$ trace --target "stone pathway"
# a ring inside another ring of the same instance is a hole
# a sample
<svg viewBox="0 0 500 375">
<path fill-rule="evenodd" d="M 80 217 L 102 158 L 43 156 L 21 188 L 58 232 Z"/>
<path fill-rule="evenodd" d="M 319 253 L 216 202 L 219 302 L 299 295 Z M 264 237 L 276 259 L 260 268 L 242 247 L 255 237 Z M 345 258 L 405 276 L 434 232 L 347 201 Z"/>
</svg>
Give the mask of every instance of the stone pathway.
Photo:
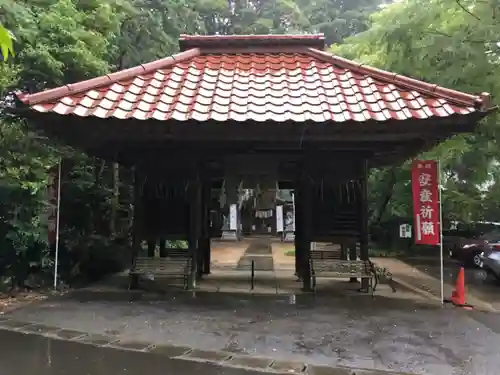
<svg viewBox="0 0 500 375">
<path fill-rule="evenodd" d="M 292 255 L 287 255 L 287 253 L 294 250 L 294 243 L 273 242 L 271 245 L 272 249 L 273 258 L 276 269 L 289 269 L 295 271 L 295 257 Z"/>
<path fill-rule="evenodd" d="M 248 244 L 244 242 L 239 242 L 217 241 L 213 240 L 211 247 L 211 257 L 212 263 L 214 267 L 234 267 L 237 263 L 239 259 L 243 256 L 248 246 Z"/>
<path fill-rule="evenodd" d="M 261 240 L 257 240 L 250 243 L 242 257 L 239 260 L 236 269 L 239 270 L 247 270 L 251 265 L 253 261 L 255 270 L 262 271 L 274 271 L 274 264 L 271 246 L 270 242 L 266 238 Z"/>
</svg>

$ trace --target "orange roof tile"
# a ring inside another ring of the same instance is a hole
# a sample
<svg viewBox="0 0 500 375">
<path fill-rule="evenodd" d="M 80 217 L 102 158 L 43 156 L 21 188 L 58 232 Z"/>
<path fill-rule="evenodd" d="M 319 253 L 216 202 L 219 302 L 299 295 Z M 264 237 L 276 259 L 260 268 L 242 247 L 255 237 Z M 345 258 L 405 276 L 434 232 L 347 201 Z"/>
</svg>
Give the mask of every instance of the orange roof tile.
<svg viewBox="0 0 500 375">
<path fill-rule="evenodd" d="M 56 113 L 62 115 L 93 116 L 101 118 L 173 120 L 178 121 L 291 121 L 338 122 L 349 121 L 425 119 L 432 117 L 445 117 L 457 114 L 465 115 L 489 109 L 488 94 L 477 96 L 459 92 L 362 65 L 322 51 L 321 46 L 325 43 L 322 35 L 285 36 L 279 35 L 253 36 L 182 36 L 180 40 L 181 53 L 157 61 L 89 80 L 33 94 L 17 94 L 20 101 L 35 111 Z"/>
</svg>

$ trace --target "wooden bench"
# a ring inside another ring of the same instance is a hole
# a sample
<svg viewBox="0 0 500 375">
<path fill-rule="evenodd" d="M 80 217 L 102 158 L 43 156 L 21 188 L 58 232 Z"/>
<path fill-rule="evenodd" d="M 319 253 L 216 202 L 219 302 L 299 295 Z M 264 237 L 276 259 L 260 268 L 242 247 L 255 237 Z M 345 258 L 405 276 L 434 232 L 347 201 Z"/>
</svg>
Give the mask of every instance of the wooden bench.
<svg viewBox="0 0 500 375">
<path fill-rule="evenodd" d="M 138 279 L 132 279 L 135 277 L 147 274 L 164 278 L 182 279 L 184 288 L 187 289 L 191 268 L 191 258 L 185 250 L 184 252 L 169 253 L 169 257 L 137 257 L 130 272 L 131 277 L 130 282 L 129 289 L 132 289 L 132 285 L 138 283 Z M 177 249 L 181 251 L 185 249 Z"/>
<path fill-rule="evenodd" d="M 317 254 L 311 253 L 310 264 L 313 290 L 315 290 L 317 277 L 332 278 L 352 278 L 369 279 L 369 289 L 365 292 L 374 292 L 377 285 L 377 277 L 374 266 L 369 260 L 344 260 L 326 257 L 323 253 L 323 258 L 319 258 Z"/>
<path fill-rule="evenodd" d="M 166 248 L 163 250 L 165 253 L 167 258 L 190 258 L 190 253 L 189 249 L 185 248 Z"/>
<path fill-rule="evenodd" d="M 333 249 L 331 250 L 311 250 L 310 254 L 310 258 L 314 260 L 332 259 L 341 260 L 341 250 L 339 249 Z"/>
</svg>

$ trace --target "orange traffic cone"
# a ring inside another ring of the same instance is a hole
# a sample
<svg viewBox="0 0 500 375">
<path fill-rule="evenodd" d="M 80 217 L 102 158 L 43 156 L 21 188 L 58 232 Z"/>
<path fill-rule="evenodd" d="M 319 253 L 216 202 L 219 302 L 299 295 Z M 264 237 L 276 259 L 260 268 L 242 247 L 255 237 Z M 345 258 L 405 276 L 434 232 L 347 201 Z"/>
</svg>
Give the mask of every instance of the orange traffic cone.
<svg viewBox="0 0 500 375">
<path fill-rule="evenodd" d="M 469 309 L 474 307 L 466 303 L 465 298 L 465 280 L 464 269 L 462 266 L 457 276 L 455 289 L 452 293 L 451 300 L 445 300 L 444 302 L 452 303 L 458 307 L 469 308 Z"/>
</svg>

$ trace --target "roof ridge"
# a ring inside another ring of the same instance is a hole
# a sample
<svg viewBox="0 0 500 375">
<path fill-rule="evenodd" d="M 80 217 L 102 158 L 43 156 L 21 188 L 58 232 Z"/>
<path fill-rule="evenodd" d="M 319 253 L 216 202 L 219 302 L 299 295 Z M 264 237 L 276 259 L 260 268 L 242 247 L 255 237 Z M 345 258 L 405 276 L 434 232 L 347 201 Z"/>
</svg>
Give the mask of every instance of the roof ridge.
<svg viewBox="0 0 500 375">
<path fill-rule="evenodd" d="M 63 97 L 69 94 L 74 94 L 98 88 L 98 87 L 111 84 L 134 77 L 140 74 L 145 74 L 160 69 L 168 67 L 177 63 L 200 55 L 200 48 L 194 48 L 163 58 L 123 70 L 118 71 L 101 76 L 78 82 L 42 91 L 37 93 L 31 94 L 16 92 L 14 94 L 23 104 L 30 105 L 35 105 L 42 102 L 49 102 Z"/>
<path fill-rule="evenodd" d="M 368 75 L 408 89 L 431 95 L 436 97 L 445 99 L 455 104 L 470 106 L 478 108 L 482 111 L 486 111 L 491 109 L 491 102 L 489 93 L 484 92 L 479 95 L 474 95 L 444 87 L 408 77 L 403 75 L 383 70 L 350 60 L 328 52 L 309 47 L 310 48 L 306 48 L 306 53 L 316 58 L 339 65 L 344 68 L 363 73 Z"/>
<path fill-rule="evenodd" d="M 179 46 L 181 51 L 193 48 L 201 48 L 205 50 L 216 48 L 251 48 L 261 46 L 271 46 L 279 48 L 295 46 L 306 47 L 310 47 L 324 49 L 325 45 L 325 38 L 323 33 L 315 34 L 258 34 L 236 35 L 191 35 L 181 34 L 179 40 Z"/>
</svg>

